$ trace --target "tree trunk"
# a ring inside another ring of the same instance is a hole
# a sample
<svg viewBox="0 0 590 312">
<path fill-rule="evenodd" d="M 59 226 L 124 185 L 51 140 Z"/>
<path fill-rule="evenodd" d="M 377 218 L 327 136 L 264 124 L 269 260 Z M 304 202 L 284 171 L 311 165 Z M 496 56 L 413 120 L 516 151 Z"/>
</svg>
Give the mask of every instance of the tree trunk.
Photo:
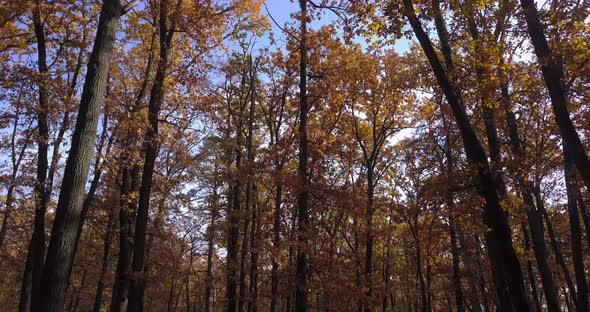
<svg viewBox="0 0 590 312">
<path fill-rule="evenodd" d="M 373 261 L 373 246 L 374 242 L 372 224 L 373 224 L 374 204 L 374 160 L 366 162 L 367 168 L 367 203 L 365 219 L 366 224 L 365 253 L 365 281 L 367 289 L 365 295 L 366 297 L 365 312 L 371 312 L 373 306 L 372 295 L 373 287 L 372 283 Z"/>
<path fill-rule="evenodd" d="M 301 11 L 300 22 L 300 60 L 299 102 L 300 106 L 299 127 L 299 148 L 298 171 L 298 203 L 297 250 L 295 280 L 295 312 L 306 312 L 308 309 L 308 256 L 305 250 L 308 242 L 308 236 L 310 223 L 309 216 L 309 206 L 308 173 L 307 165 L 308 159 L 308 114 L 307 81 L 307 0 L 300 0 L 299 3 Z"/>
<path fill-rule="evenodd" d="M 578 188 L 576 180 L 576 169 L 573 157 L 566 141 L 563 141 L 564 161 L 564 172 L 568 203 L 567 206 L 570 225 L 571 246 L 574 270 L 576 282 L 577 293 L 577 297 L 575 301 L 576 311 L 581 312 L 589 312 L 588 291 L 588 287 L 584 267 L 584 259 L 580 225 L 577 207 L 577 196 Z"/>
<path fill-rule="evenodd" d="M 138 205 L 134 237 L 132 268 L 134 276 L 131 280 L 129 302 L 129 311 L 134 312 L 138 312 L 143 311 L 145 286 L 144 268 L 145 262 L 145 250 L 147 226 L 149 214 L 151 191 L 153 180 L 154 168 L 160 145 L 158 133 L 159 114 L 164 98 L 164 85 L 172 39 L 175 32 L 175 19 L 174 17 L 169 27 L 167 20 L 168 14 L 168 0 L 163 0 L 160 2 L 159 27 L 159 33 L 160 45 L 159 60 L 153 85 L 151 90 L 148 108 L 148 116 L 149 126 L 146 131 L 144 143 L 145 151 Z M 176 5 L 174 15 L 178 12 L 182 0 L 178 0 Z"/>
<path fill-rule="evenodd" d="M 252 222 L 250 236 L 251 241 L 250 252 L 251 259 L 250 260 L 250 296 L 248 304 L 248 312 L 257 312 L 258 306 L 258 256 L 257 243 L 258 245 L 257 237 L 259 230 L 259 223 L 257 219 L 257 206 L 256 185 L 253 185 L 254 201 L 252 207 Z"/>
<path fill-rule="evenodd" d="M 590 217 L 587 210 L 582 193 L 579 187 L 578 186 L 577 193 L 578 205 L 585 229 L 586 237 L 588 248 L 590 251 Z"/>
<path fill-rule="evenodd" d="M 446 182 L 445 199 L 448 212 L 449 232 L 450 238 L 453 273 L 452 281 L 454 285 L 456 312 L 465 312 L 464 296 L 463 289 L 461 285 L 461 277 L 459 247 L 456 233 L 455 216 L 455 205 L 452 192 L 450 188 L 454 183 L 452 174 L 454 166 L 454 160 L 452 156 L 450 136 L 449 134 L 450 128 L 448 125 L 443 112 L 443 124 L 447 133 L 445 140 L 445 157 L 447 161 L 446 166 Z M 477 307 L 476 310 L 480 307 Z"/>
<path fill-rule="evenodd" d="M 487 157 L 480 142 L 475 133 L 463 106 L 461 95 L 453 86 L 438 57 L 427 34 L 424 30 L 416 14 L 411 0 L 404 0 L 405 13 L 427 57 L 440 86 L 444 93 L 451 108 L 461 134 L 468 161 L 477 171 L 477 176 L 479 180 L 478 190 L 485 200 L 484 211 L 484 222 L 490 229 L 486 241 L 490 251 L 490 259 L 493 265 L 500 269 L 495 275 L 503 271 L 509 290 L 513 308 L 520 311 L 528 311 L 529 306 L 523 281 L 523 276 L 519 261 L 513 247 L 507 213 L 502 209 L 498 195 L 498 185 L 491 173 Z M 497 287 L 499 296 L 504 294 L 504 290 Z"/>
<path fill-rule="evenodd" d="M 243 178 L 242 153 L 243 137 L 242 133 L 243 127 L 245 106 L 248 97 L 246 93 L 245 101 L 240 100 L 238 115 L 234 117 L 235 123 L 235 145 L 234 150 L 236 174 L 233 177 L 230 198 L 228 205 L 227 219 L 228 223 L 227 244 L 228 248 L 227 257 L 227 275 L 226 288 L 227 312 L 235 312 L 240 302 L 240 298 L 238 295 L 238 282 L 240 279 L 239 273 L 243 271 L 240 265 L 243 261 L 240 262 L 238 258 L 239 246 L 239 232 L 241 212 L 242 178 Z M 239 90 L 243 90 L 246 84 L 246 75 L 242 74 Z M 230 99 L 228 99 L 228 107 L 232 104 Z M 250 216 L 246 215 L 246 219 Z"/>
<path fill-rule="evenodd" d="M 205 305 L 205 312 L 211 312 L 211 299 L 213 288 L 213 258 L 214 250 L 215 228 L 215 224 L 217 217 L 217 185 L 213 185 L 213 195 L 211 206 L 211 218 L 210 223 L 207 229 L 207 238 L 208 242 L 207 253 L 207 262 L 205 284 L 205 299 L 204 297 Z M 215 175 L 217 174 L 217 164 L 215 170 Z M 215 176 L 215 181 L 218 179 Z"/>
<path fill-rule="evenodd" d="M 35 208 L 34 225 L 29 252 L 32 253 L 32 267 L 31 308 L 33 310 L 38 309 L 37 305 L 40 299 L 42 271 L 45 258 L 45 217 L 50 195 L 46 182 L 48 165 L 48 144 L 49 136 L 48 113 L 49 108 L 48 103 L 48 92 L 45 86 L 48 72 L 47 63 L 46 46 L 43 22 L 41 19 L 41 4 L 38 0 L 33 11 L 33 19 L 36 39 L 37 43 L 38 69 L 42 80 L 39 84 L 39 106 L 37 112 L 37 126 L 38 132 L 37 143 L 38 147 L 37 156 L 37 164 L 35 188 Z"/>
<path fill-rule="evenodd" d="M 528 33 L 529 33 L 534 50 L 540 64 L 544 80 L 550 96 L 556 122 L 559 128 L 562 138 L 565 143 L 573 161 L 578 170 L 586 186 L 590 191 L 590 161 L 570 116 L 567 106 L 567 100 L 563 82 L 564 71 L 562 58 L 554 54 L 549 46 L 544 31 L 544 27 L 540 19 L 534 0 L 520 0 L 526 20 Z"/>
<path fill-rule="evenodd" d="M 538 207 L 535 207 L 535 202 L 532 191 L 533 187 L 532 183 L 527 177 L 525 168 L 519 165 L 516 174 L 516 180 L 519 185 L 525 206 L 527 215 L 527 219 L 530 230 L 532 241 L 532 245 L 539 270 L 548 307 L 548 311 L 555 312 L 561 311 L 557 290 L 558 288 L 553 277 L 551 269 L 547 260 L 547 255 L 543 223 Z M 507 84 L 501 85 L 501 96 L 506 116 L 510 145 L 516 164 L 521 164 L 526 157 L 515 118 L 511 108 Z"/>
<path fill-rule="evenodd" d="M 279 265 L 278 257 L 280 253 L 280 244 L 281 222 L 282 189 L 282 184 L 277 184 L 275 192 L 274 219 L 273 228 L 273 252 L 271 274 L 271 303 L 270 308 L 271 312 L 277 312 L 278 308 L 278 295 L 279 277 L 278 273 Z M 277 172 L 281 171 L 280 166 Z"/>
<path fill-rule="evenodd" d="M 104 290 L 106 274 L 108 270 L 110 254 L 111 250 L 110 246 L 112 242 L 113 235 L 114 217 L 114 209 L 110 208 L 107 223 L 105 235 L 104 240 L 104 247 L 103 252 L 102 265 L 100 273 L 94 300 L 93 308 L 93 312 L 100 312 L 102 303 L 102 299 Z"/>
<path fill-rule="evenodd" d="M 545 208 L 544 202 L 539 188 L 534 186 L 534 194 L 536 201 L 536 205 L 541 214 L 544 219 L 547 226 L 548 234 L 555 259 L 557 263 L 560 267 L 562 271 L 564 279 L 568 288 L 569 294 L 572 300 L 575 301 L 576 295 L 576 290 L 573 283 L 569 270 L 556 237 L 551 220 L 550 219 Z"/>
<path fill-rule="evenodd" d="M 528 275 L 531 292 L 531 297 L 532 295 L 534 305 L 533 309 L 538 312 L 541 312 L 541 305 L 539 297 L 536 283 L 536 279 L 533 271 L 533 267 L 531 262 L 528 258 L 528 254 L 530 251 L 530 240 L 528 231 L 525 222 L 521 222 L 521 227 L 523 234 L 523 242 L 524 248 L 527 254 L 526 266 Z"/>
<path fill-rule="evenodd" d="M 111 312 L 127 312 L 131 272 L 131 262 L 133 255 L 133 240 L 134 212 L 135 202 L 133 199 L 133 194 L 137 189 L 137 182 L 139 178 L 139 166 L 135 166 L 133 169 L 127 168 L 122 168 L 121 179 L 119 217 L 119 252 L 114 284 L 113 285 L 111 301 Z"/>
<path fill-rule="evenodd" d="M 39 304 L 35 311 L 45 311 L 49 312 L 62 310 L 64 306 L 65 294 L 73 261 L 81 211 L 84 198 L 84 189 L 94 148 L 99 113 L 106 88 L 107 77 L 118 24 L 120 16 L 130 9 L 129 5 L 124 6 L 117 0 L 104 0 L 102 7 L 95 42 L 89 62 L 75 129 L 72 137 L 71 146 L 65 169 L 45 265 L 43 270 L 42 283 L 43 287 L 40 292 Z"/>
</svg>

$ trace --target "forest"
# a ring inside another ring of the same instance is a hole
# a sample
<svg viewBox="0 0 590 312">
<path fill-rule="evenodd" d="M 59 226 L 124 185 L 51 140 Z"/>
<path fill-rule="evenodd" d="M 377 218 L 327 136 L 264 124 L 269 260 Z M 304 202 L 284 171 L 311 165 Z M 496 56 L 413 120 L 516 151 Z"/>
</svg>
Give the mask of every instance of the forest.
<svg viewBox="0 0 590 312">
<path fill-rule="evenodd" d="M 0 310 L 24 312 L 218 312 L 339 312 L 437 312 L 590 312 L 590 2 L 579 0 L 0 0 Z"/>
</svg>

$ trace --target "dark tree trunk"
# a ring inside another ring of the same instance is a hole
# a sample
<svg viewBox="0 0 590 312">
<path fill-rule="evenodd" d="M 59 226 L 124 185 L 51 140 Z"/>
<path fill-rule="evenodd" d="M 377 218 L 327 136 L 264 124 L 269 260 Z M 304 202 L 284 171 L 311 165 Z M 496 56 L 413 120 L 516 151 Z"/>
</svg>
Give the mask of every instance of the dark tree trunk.
<svg viewBox="0 0 590 312">
<path fill-rule="evenodd" d="M 281 222 L 282 189 L 282 184 L 277 184 L 275 192 L 274 219 L 273 228 L 273 252 L 271 274 L 271 304 L 270 308 L 271 312 L 277 312 L 278 308 L 278 294 L 279 278 L 278 271 L 279 267 L 278 256 L 280 252 L 280 244 Z M 276 171 L 280 172 L 280 168 Z"/>
<path fill-rule="evenodd" d="M 297 250 L 295 280 L 295 312 L 306 312 L 308 309 L 308 256 L 305 250 L 308 242 L 308 236 L 310 223 L 309 216 L 309 205 L 308 172 L 307 166 L 308 158 L 308 108 L 307 85 L 307 0 L 300 0 L 299 3 L 301 11 L 300 22 L 300 57 L 299 102 L 300 106 L 299 129 L 299 148 L 298 171 L 298 199 L 297 203 L 298 209 L 297 240 L 298 246 Z"/>
<path fill-rule="evenodd" d="M 95 295 L 93 307 L 93 312 L 100 312 L 101 308 L 103 295 L 105 284 L 105 280 L 106 274 L 108 270 L 110 254 L 111 250 L 110 245 L 112 244 L 113 234 L 114 220 L 115 222 L 114 213 L 114 209 L 110 208 L 108 216 L 107 224 L 105 233 L 102 263 L 101 269 Z"/>
<path fill-rule="evenodd" d="M 132 193 L 138 192 L 141 167 L 132 156 L 133 151 L 136 147 L 132 142 L 140 140 L 136 136 L 128 131 L 122 145 L 126 151 L 120 159 L 119 165 L 121 173 L 120 204 L 119 205 L 119 250 L 115 278 L 113 285 L 110 308 L 112 312 L 126 311 L 128 304 L 129 288 L 131 272 L 131 263 L 133 255 L 132 244 L 135 222 L 135 216 L 137 203 Z M 136 113 L 140 108 L 144 101 L 147 94 L 151 73 L 153 68 L 156 32 L 157 27 L 154 26 L 154 31 L 152 35 L 148 57 L 142 83 L 135 99 L 134 106 L 131 111 Z M 156 24 L 155 17 L 152 24 Z"/>
<path fill-rule="evenodd" d="M 507 215 L 501 206 L 498 194 L 498 185 L 491 173 L 487 157 L 481 144 L 475 133 L 464 109 L 461 96 L 453 86 L 438 57 L 427 34 L 424 30 L 416 14 L 411 0 L 404 0 L 405 13 L 427 57 L 440 86 L 444 93 L 451 108 L 461 134 L 468 161 L 476 169 L 479 182 L 478 190 L 485 200 L 484 213 L 484 222 L 490 229 L 487 242 L 490 252 L 490 259 L 493 265 L 501 269 L 494 273 L 503 272 L 506 280 L 514 309 L 521 311 L 527 311 L 529 306 L 523 281 L 523 276 L 519 261 L 513 248 L 511 234 Z M 498 288 L 499 295 L 504 293 L 504 289 Z"/>
<path fill-rule="evenodd" d="M 204 312 L 211 312 L 211 299 L 213 288 L 213 261 L 215 233 L 215 225 L 217 218 L 218 197 L 217 192 L 218 187 L 217 182 L 217 165 L 215 165 L 214 178 L 214 182 L 212 199 L 211 208 L 211 218 L 210 223 L 207 229 L 207 238 L 208 242 L 207 253 L 207 262 L 205 282 L 205 297 L 204 299 L 205 303 Z"/>
<path fill-rule="evenodd" d="M 565 90 L 563 84 L 563 79 L 564 71 L 562 58 L 554 54 L 549 46 L 544 31 L 544 27 L 540 19 L 534 0 L 520 0 L 521 5 L 526 19 L 527 27 L 535 53 L 538 59 L 546 86 L 549 92 L 556 122 L 559 128 L 562 138 L 565 143 L 573 161 L 579 172 L 587 188 L 590 189 L 590 161 L 570 116 L 567 106 L 567 99 Z"/>
<path fill-rule="evenodd" d="M 145 278 L 144 276 L 146 235 L 149 212 L 151 192 L 153 181 L 154 168 L 160 145 L 158 133 L 159 114 L 164 98 L 164 85 L 172 39 L 175 32 L 175 18 L 174 16 L 170 26 L 168 24 L 168 0 L 163 0 L 160 2 L 159 15 L 159 39 L 160 44 L 159 59 L 153 86 L 152 86 L 148 108 L 148 114 L 149 126 L 146 131 L 144 143 L 144 149 L 145 151 L 135 228 L 134 237 L 132 268 L 134 276 L 131 280 L 129 302 L 129 311 L 134 312 L 138 312 L 143 311 L 145 286 Z M 174 15 L 178 12 L 182 0 L 178 0 L 176 5 Z"/>
<path fill-rule="evenodd" d="M 564 279 L 568 288 L 569 294 L 571 298 L 575 302 L 576 292 L 568 267 L 566 263 L 559 244 L 556 237 L 551 220 L 548 216 L 540 190 L 538 187 L 534 187 L 534 196 L 536 201 L 536 205 L 542 216 L 547 226 L 548 234 L 555 259 L 557 263 L 560 267 L 562 271 Z"/>
<path fill-rule="evenodd" d="M 49 136 L 48 113 L 49 108 L 48 103 L 48 92 L 45 85 L 45 80 L 50 78 L 45 76 L 48 72 L 47 63 L 46 47 L 43 23 L 41 17 L 40 1 L 37 1 L 35 8 L 33 10 L 33 18 L 38 55 L 38 68 L 39 72 L 42 76 L 42 80 L 39 84 L 39 106 L 37 112 L 37 126 L 38 132 L 37 143 L 38 147 L 37 156 L 37 164 L 35 188 L 35 211 L 33 232 L 30 244 L 29 252 L 32 253 L 32 265 L 31 309 L 36 310 L 40 299 L 42 271 L 45 258 L 45 217 L 50 195 L 46 182 L 48 165 L 48 144 Z"/>
<path fill-rule="evenodd" d="M 533 251 L 539 270 L 548 307 L 548 311 L 555 312 L 561 311 L 557 290 L 558 288 L 553 277 L 551 269 L 547 260 L 547 252 L 544 237 L 544 228 L 538 207 L 535 206 L 535 202 L 532 191 L 533 187 L 532 182 L 528 180 L 525 172 L 527 169 L 517 165 L 516 181 L 518 182 L 526 209 L 527 215 L 527 219 L 531 234 Z M 501 85 L 501 96 L 508 126 L 508 132 L 511 150 L 514 155 L 514 161 L 518 164 L 522 164 L 526 157 L 515 118 L 511 108 L 507 84 Z"/>
<path fill-rule="evenodd" d="M 538 312 L 541 312 L 541 305 L 539 297 L 536 282 L 536 278 L 533 269 L 532 263 L 527 256 L 526 265 L 530 287 L 534 305 L 533 309 Z M 524 248 L 527 254 L 530 252 L 530 240 L 528 230 L 526 224 L 522 221 L 521 227 L 523 234 L 523 238 L 524 236 L 523 242 Z"/>
<path fill-rule="evenodd" d="M 481 295 L 478 292 L 478 284 L 477 273 L 475 269 L 472 252 L 466 248 L 467 241 L 460 227 L 458 227 L 456 231 L 457 231 L 459 235 L 459 240 L 463 243 L 461 244 L 462 250 L 462 256 L 465 267 L 467 282 L 468 280 L 468 288 L 469 298 L 471 302 L 471 312 L 482 312 L 482 299 L 485 300 L 485 289 L 480 289 Z M 484 306 L 488 306 L 485 303 Z"/>
<path fill-rule="evenodd" d="M 93 153 L 99 114 L 104 94 L 106 89 L 107 77 L 118 24 L 120 16 L 130 9 L 129 5 L 124 6 L 117 0 L 105 0 L 102 5 L 96 37 L 89 62 L 75 129 L 72 138 L 71 147 L 65 169 L 53 227 L 43 274 L 39 299 L 34 301 L 40 303 L 34 311 L 59 311 L 63 309 L 65 300 L 65 292 L 68 282 L 75 251 L 76 240 L 84 197 L 84 190 Z"/>
<path fill-rule="evenodd" d="M 246 193 L 246 212 L 251 211 L 250 248 L 250 285 L 248 305 L 248 312 L 257 312 L 257 303 L 258 287 L 257 283 L 258 257 L 256 236 L 258 232 L 257 211 L 257 201 L 256 184 L 252 181 L 254 177 L 254 163 L 253 134 L 255 117 L 256 75 L 252 56 L 249 57 L 250 68 L 249 72 L 250 90 L 250 102 L 247 141 L 248 175 L 248 183 Z"/>
<path fill-rule="evenodd" d="M 576 169 L 572 153 L 568 147 L 568 143 L 564 140 L 563 144 L 564 158 L 564 172 L 567 194 L 567 203 L 570 226 L 571 246 L 574 270 L 576 282 L 576 289 L 577 297 L 575 301 L 576 311 L 581 312 L 589 312 L 588 292 L 588 288 L 584 266 L 584 259 L 580 224 L 577 206 L 577 198 L 578 186 L 576 180 Z"/>
<path fill-rule="evenodd" d="M 578 187 L 577 191 L 578 205 L 583 222 L 585 230 L 588 248 L 590 251 L 590 217 L 587 210 L 582 193 Z"/>
<path fill-rule="evenodd" d="M 113 312 L 127 312 L 131 272 L 131 263 L 133 255 L 133 230 L 135 215 L 134 209 L 135 205 L 132 194 L 137 190 L 139 175 L 139 166 L 135 166 L 133 169 L 127 168 L 121 169 L 121 183 L 120 194 L 119 217 L 119 252 L 114 284 L 113 285 L 110 310 Z"/>
<path fill-rule="evenodd" d="M 252 222 L 250 236 L 251 240 L 250 253 L 251 258 L 250 261 L 250 296 L 248 304 L 248 312 L 257 312 L 258 308 L 258 256 L 257 243 L 258 245 L 257 237 L 259 230 L 259 224 L 257 210 L 256 185 L 253 185 L 254 201 L 252 207 Z"/>
<path fill-rule="evenodd" d="M 463 289 L 461 283 L 461 277 L 459 247 L 456 230 L 455 217 L 455 205 L 452 192 L 450 188 L 454 183 L 453 175 L 454 161 L 451 149 L 451 145 L 452 145 L 450 133 L 451 130 L 443 113 L 443 123 L 446 132 L 445 145 L 444 151 L 446 160 L 446 171 L 445 169 L 446 181 L 445 200 L 447 208 L 449 227 L 453 273 L 452 281 L 453 280 L 455 296 L 455 303 L 457 312 L 465 312 L 464 295 Z M 479 307 L 474 308 L 478 309 Z"/>
<path fill-rule="evenodd" d="M 366 162 L 367 168 L 367 204 L 365 218 L 366 225 L 365 250 L 365 281 L 367 290 L 365 294 L 367 302 L 366 301 L 364 312 L 371 312 L 373 304 L 372 299 L 372 295 L 373 287 L 372 283 L 373 261 L 373 243 L 374 245 L 373 229 L 374 199 L 374 159 Z"/>
</svg>

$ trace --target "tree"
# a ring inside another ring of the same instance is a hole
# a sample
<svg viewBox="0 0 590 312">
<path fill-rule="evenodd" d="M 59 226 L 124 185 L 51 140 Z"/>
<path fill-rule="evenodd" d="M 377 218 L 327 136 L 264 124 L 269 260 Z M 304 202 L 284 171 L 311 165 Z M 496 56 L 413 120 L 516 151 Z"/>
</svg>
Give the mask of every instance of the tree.
<svg viewBox="0 0 590 312">
<path fill-rule="evenodd" d="M 36 311 L 57 311 L 62 310 L 65 302 L 65 289 L 67 285 L 74 255 L 80 215 L 82 207 L 86 180 L 92 155 L 100 107 L 106 87 L 107 75 L 119 18 L 132 8 L 134 1 L 123 5 L 118 1 L 105 1 L 101 11 L 94 47 L 90 58 L 76 125 L 63 179 L 53 227 L 42 276 L 42 282 L 43 288 L 40 293 L 39 305 L 32 308 Z"/>
</svg>

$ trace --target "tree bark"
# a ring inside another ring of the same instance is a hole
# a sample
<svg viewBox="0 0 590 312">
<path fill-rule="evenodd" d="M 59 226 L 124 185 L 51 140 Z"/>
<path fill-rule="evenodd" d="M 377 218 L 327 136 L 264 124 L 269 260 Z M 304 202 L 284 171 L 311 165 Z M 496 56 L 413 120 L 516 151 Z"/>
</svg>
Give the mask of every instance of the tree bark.
<svg viewBox="0 0 590 312">
<path fill-rule="evenodd" d="M 37 143 L 38 147 L 37 156 L 37 164 L 35 188 L 35 208 L 34 225 L 29 252 L 32 253 L 32 265 L 31 309 L 35 310 L 40 298 L 40 291 L 43 266 L 45 259 L 45 216 L 50 196 L 50 192 L 47 188 L 48 150 L 49 130 L 48 119 L 49 102 L 48 93 L 46 86 L 46 81 L 48 72 L 46 46 L 43 22 L 41 19 L 41 2 L 38 0 L 33 10 L 33 19 L 35 34 L 37 45 L 38 68 L 42 81 L 38 84 L 39 88 L 39 106 L 37 112 L 37 126 L 38 132 Z"/>
<path fill-rule="evenodd" d="M 309 216 L 309 205 L 308 172 L 307 166 L 308 158 L 308 109 L 307 82 L 307 20 L 308 16 L 307 9 L 307 0 L 299 0 L 300 10 L 300 38 L 299 43 L 300 55 L 299 72 L 300 70 L 299 83 L 299 104 L 300 108 L 299 125 L 299 146 L 298 169 L 298 198 L 297 202 L 298 212 L 297 235 L 297 250 L 295 280 L 295 312 L 306 312 L 308 309 L 308 256 L 306 250 L 308 242 L 308 236 L 310 223 Z"/>
<path fill-rule="evenodd" d="M 498 185 L 492 176 L 487 158 L 481 144 L 474 131 L 463 106 L 461 95 L 453 86 L 438 57 L 427 34 L 423 29 L 421 23 L 417 17 L 411 0 L 404 0 L 405 14 L 429 61 L 438 82 L 450 105 L 461 134 L 468 161 L 476 171 L 479 182 L 478 190 L 485 200 L 484 211 L 484 222 L 490 229 L 487 241 L 491 262 L 503 272 L 508 286 L 513 308 L 520 311 L 528 311 L 529 307 L 523 280 L 523 276 L 519 261 L 513 247 L 507 213 L 502 209 L 498 195 Z M 504 289 L 498 289 L 499 296 L 504 293 Z"/>
<path fill-rule="evenodd" d="M 158 134 L 159 113 L 164 99 L 164 82 L 166 75 L 171 44 L 175 30 L 175 17 L 172 18 L 171 25 L 168 25 L 168 0 L 163 0 L 160 2 L 159 27 L 159 35 L 160 43 L 159 60 L 153 85 L 151 90 L 148 108 L 148 116 L 149 126 L 146 131 L 144 143 L 145 151 L 138 205 L 134 236 L 132 268 L 134 276 L 131 280 L 129 302 L 129 311 L 134 312 L 138 312 L 143 311 L 145 286 L 145 278 L 144 274 L 146 235 L 150 204 L 151 190 L 156 159 L 159 151 L 160 141 Z M 182 0 L 177 0 L 174 15 L 178 12 Z"/>
<path fill-rule="evenodd" d="M 67 286 L 74 256 L 74 251 L 84 196 L 84 190 L 91 160 L 94 152 L 94 146 L 99 113 L 106 88 L 107 77 L 120 16 L 126 12 L 133 3 L 122 6 L 119 0 L 105 0 L 102 5 L 96 37 L 89 62 L 75 129 L 72 138 L 71 147 L 65 169 L 53 227 L 46 260 L 43 271 L 40 296 L 35 312 L 39 311 L 56 312 L 63 309 L 65 300 L 65 290 Z"/>
<path fill-rule="evenodd" d="M 558 288 L 553 277 L 551 269 L 547 260 L 547 253 L 546 249 L 543 222 L 541 218 L 539 209 L 535 206 L 535 202 L 532 191 L 533 187 L 532 183 L 527 176 L 527 170 L 521 165 L 526 158 L 515 117 L 511 109 L 510 98 L 508 92 L 508 86 L 504 83 L 501 87 L 501 97 L 505 111 L 508 128 L 508 132 L 511 150 L 514 156 L 514 160 L 517 165 L 516 180 L 520 188 L 521 194 L 526 208 L 527 218 L 532 240 L 532 245 L 535 257 L 539 270 L 548 307 L 548 311 L 555 312 L 561 311 L 557 290 Z"/>
<path fill-rule="evenodd" d="M 93 312 L 100 312 L 102 303 L 102 299 L 105 285 L 105 279 L 108 269 L 111 250 L 110 246 L 112 242 L 113 234 L 114 220 L 114 209 L 111 208 L 109 211 L 105 234 L 104 241 L 103 255 L 102 260 L 102 264 L 96 291 L 93 306 Z"/>
<path fill-rule="evenodd" d="M 576 289 L 577 297 L 574 303 L 576 307 L 576 311 L 585 312 L 589 312 L 588 292 L 588 288 L 584 266 L 584 259 L 580 225 L 577 203 L 577 196 L 578 188 L 576 180 L 576 169 L 573 156 L 568 147 L 568 143 L 563 140 L 564 164 L 564 172 L 567 195 L 567 204 L 570 226 L 571 246 L 574 270 L 576 282 Z"/>
<path fill-rule="evenodd" d="M 571 119 L 567 106 L 567 101 L 566 92 L 563 85 L 564 68 L 563 67 L 563 59 L 559 56 L 555 55 L 549 46 L 547 39 L 544 32 L 544 27 L 540 19 L 534 0 L 520 0 L 521 5 L 524 13 L 528 31 L 534 50 L 539 62 L 544 80 L 550 96 L 556 122 L 559 128 L 561 136 L 566 145 L 571 156 L 586 187 L 590 190 L 590 160 L 587 155 L 578 133 Z"/>
</svg>

